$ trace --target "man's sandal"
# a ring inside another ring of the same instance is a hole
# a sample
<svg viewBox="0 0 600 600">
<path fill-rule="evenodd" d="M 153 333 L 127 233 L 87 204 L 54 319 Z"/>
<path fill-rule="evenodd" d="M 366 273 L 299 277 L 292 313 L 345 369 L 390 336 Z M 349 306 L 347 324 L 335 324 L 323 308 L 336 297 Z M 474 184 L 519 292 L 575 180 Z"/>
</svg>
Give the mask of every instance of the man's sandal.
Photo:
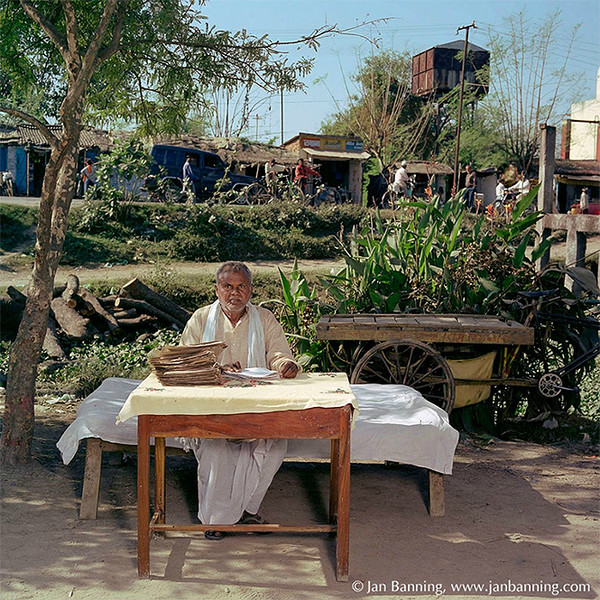
<svg viewBox="0 0 600 600">
<path fill-rule="evenodd" d="M 225 532 L 219 531 L 205 531 L 204 535 L 206 539 L 211 540 L 221 540 L 226 536 Z"/>
<path fill-rule="evenodd" d="M 252 514 L 246 511 L 244 511 L 241 518 L 238 522 L 240 524 L 246 524 L 255 525 L 268 524 L 268 522 L 257 514 Z M 258 532 L 248 532 L 252 534 L 262 535 L 266 535 L 272 533 L 271 531 L 262 531 Z"/>
</svg>

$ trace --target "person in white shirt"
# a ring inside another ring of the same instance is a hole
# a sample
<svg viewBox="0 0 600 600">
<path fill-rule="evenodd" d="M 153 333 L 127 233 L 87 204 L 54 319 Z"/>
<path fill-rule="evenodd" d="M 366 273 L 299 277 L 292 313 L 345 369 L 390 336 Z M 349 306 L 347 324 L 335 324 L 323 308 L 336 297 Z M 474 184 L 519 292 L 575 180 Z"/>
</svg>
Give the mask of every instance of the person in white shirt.
<svg viewBox="0 0 600 600">
<path fill-rule="evenodd" d="M 525 171 L 520 173 L 519 179 L 514 185 L 509 188 L 509 191 L 517 193 L 517 201 L 527 194 L 530 190 L 530 181 L 526 177 Z"/>
<path fill-rule="evenodd" d="M 506 192 L 506 187 L 504 183 L 504 178 L 501 174 L 498 179 L 498 181 L 495 192 L 497 202 L 502 202 L 504 198 L 505 190 Z"/>
<path fill-rule="evenodd" d="M 585 187 L 582 190 L 580 197 L 580 210 L 582 214 L 587 214 L 588 212 L 590 196 L 589 192 L 589 188 Z"/>
<path fill-rule="evenodd" d="M 277 183 L 278 175 L 286 171 L 286 166 L 276 163 L 275 158 L 271 158 L 268 162 L 265 163 L 265 182 L 268 190 L 274 195 L 276 195 L 277 189 Z"/>
<path fill-rule="evenodd" d="M 392 188 L 395 193 L 400 194 L 405 197 L 409 197 L 408 189 L 409 177 L 406 169 L 407 165 L 406 161 L 402 161 L 400 168 L 396 171 Z"/>
</svg>

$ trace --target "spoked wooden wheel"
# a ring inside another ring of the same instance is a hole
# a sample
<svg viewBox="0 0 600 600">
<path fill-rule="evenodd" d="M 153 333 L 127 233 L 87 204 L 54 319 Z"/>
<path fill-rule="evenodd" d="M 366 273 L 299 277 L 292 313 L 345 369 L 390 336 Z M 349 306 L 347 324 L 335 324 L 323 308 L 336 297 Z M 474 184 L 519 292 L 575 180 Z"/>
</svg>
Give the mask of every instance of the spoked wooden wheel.
<svg viewBox="0 0 600 600">
<path fill-rule="evenodd" d="M 351 375 L 351 384 L 366 383 L 395 384 L 407 385 L 420 392 L 426 399 L 442 408 L 449 414 L 454 404 L 455 394 L 455 382 L 449 366 L 445 359 L 435 350 L 425 343 L 413 340 L 382 342 L 370 349 L 358 362 Z"/>
</svg>

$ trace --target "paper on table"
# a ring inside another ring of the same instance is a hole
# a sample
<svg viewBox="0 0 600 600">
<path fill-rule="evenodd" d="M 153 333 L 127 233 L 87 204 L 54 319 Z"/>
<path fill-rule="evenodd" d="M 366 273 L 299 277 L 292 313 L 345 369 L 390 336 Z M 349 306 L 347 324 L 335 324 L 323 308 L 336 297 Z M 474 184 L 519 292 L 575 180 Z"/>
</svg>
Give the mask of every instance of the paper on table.
<svg viewBox="0 0 600 600">
<path fill-rule="evenodd" d="M 225 371 L 222 373 L 223 377 L 235 379 L 272 379 L 277 377 L 278 373 L 279 372 L 259 367 L 244 368 L 239 372 L 229 371 Z"/>
</svg>

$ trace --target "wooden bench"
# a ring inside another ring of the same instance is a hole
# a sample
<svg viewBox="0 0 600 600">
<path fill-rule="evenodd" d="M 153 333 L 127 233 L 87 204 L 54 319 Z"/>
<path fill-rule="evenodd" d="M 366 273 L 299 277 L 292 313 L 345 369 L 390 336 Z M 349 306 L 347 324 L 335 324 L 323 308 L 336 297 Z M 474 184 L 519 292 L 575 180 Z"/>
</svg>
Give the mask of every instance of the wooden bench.
<svg viewBox="0 0 600 600">
<path fill-rule="evenodd" d="M 445 515 L 444 488 L 444 473 L 451 474 L 453 454 L 458 440 L 458 433 L 448 425 L 446 413 L 424 400 L 420 394 L 402 386 L 353 386 L 360 408 L 351 437 L 351 462 L 382 461 L 414 465 L 428 470 L 429 513 L 433 518 Z M 84 481 L 79 515 L 81 519 L 97 519 L 103 453 L 137 453 L 137 445 L 133 443 L 137 438 L 137 419 L 131 419 L 121 425 L 116 424 L 116 416 L 131 390 L 135 388 L 139 381 L 109 378 L 80 405 L 76 420 L 67 429 L 57 444 L 66 465 L 74 457 L 81 439 L 86 439 Z M 290 440 L 286 459 L 328 460 L 330 446 L 326 440 Z M 167 454 L 188 455 L 176 440 L 168 439 Z M 393 416 L 389 423 L 384 421 L 387 413 Z"/>
</svg>

